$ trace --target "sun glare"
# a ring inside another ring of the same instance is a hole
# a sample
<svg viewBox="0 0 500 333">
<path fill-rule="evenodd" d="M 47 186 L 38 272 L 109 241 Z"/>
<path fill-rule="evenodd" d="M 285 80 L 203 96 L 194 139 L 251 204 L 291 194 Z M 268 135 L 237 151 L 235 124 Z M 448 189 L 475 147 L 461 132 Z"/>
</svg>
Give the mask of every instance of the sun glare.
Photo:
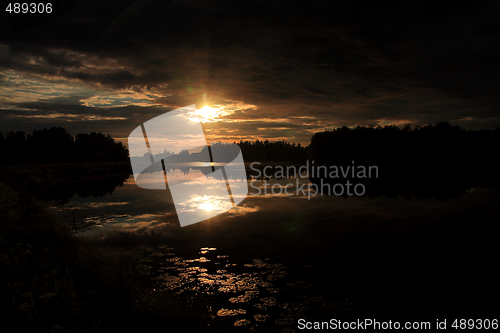
<svg viewBox="0 0 500 333">
<path fill-rule="evenodd" d="M 209 106 L 205 106 L 200 109 L 196 110 L 197 115 L 201 117 L 201 120 L 203 123 L 208 122 L 213 122 L 215 117 L 216 118 L 217 118 L 219 114 L 219 109 L 210 107 Z"/>
</svg>

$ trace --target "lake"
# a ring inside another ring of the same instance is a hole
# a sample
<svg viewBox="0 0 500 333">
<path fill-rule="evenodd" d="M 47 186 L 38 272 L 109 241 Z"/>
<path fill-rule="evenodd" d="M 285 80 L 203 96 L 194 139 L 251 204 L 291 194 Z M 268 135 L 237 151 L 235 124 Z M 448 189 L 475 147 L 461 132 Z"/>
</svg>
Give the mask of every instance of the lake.
<svg viewBox="0 0 500 333">
<path fill-rule="evenodd" d="M 411 318 L 434 321 L 438 318 L 482 318 L 499 309 L 495 301 L 500 292 L 497 282 L 500 276 L 496 269 L 499 251 L 498 224 L 500 193 L 496 190 L 472 188 L 448 200 L 397 196 L 351 197 L 325 196 L 308 189 L 310 182 L 307 177 L 295 177 L 276 179 L 260 179 L 249 184 L 249 195 L 237 206 L 226 205 L 223 193 L 227 189 L 223 179 L 207 176 L 208 191 L 191 195 L 182 207 L 199 210 L 210 219 L 180 228 L 174 201 L 169 190 L 151 190 L 138 187 L 131 176 L 110 192 L 110 182 L 101 182 L 108 189 L 106 193 L 77 190 L 75 195 L 62 201 L 47 201 L 53 212 L 79 235 L 101 242 L 110 255 L 132 255 L 137 259 L 138 269 L 150 277 L 152 290 L 169 289 L 183 300 L 204 301 L 212 318 L 210 325 L 223 328 L 238 327 L 242 330 L 291 332 L 297 329 L 297 319 L 317 320 L 370 318 L 400 320 Z M 200 176 L 211 172 L 186 167 L 174 171 L 180 180 L 190 186 L 199 186 Z"/>
</svg>

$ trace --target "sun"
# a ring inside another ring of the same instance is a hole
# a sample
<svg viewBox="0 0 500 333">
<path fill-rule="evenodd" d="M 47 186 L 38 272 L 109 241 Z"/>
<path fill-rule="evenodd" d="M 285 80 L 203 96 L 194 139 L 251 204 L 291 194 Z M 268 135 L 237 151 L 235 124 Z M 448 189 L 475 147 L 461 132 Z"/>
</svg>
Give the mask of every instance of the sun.
<svg viewBox="0 0 500 333">
<path fill-rule="evenodd" d="M 200 109 L 196 109 L 196 113 L 200 118 L 201 116 L 201 120 L 203 123 L 208 122 L 213 122 L 215 118 L 219 116 L 219 109 L 210 107 L 209 106 L 205 106 Z"/>
</svg>

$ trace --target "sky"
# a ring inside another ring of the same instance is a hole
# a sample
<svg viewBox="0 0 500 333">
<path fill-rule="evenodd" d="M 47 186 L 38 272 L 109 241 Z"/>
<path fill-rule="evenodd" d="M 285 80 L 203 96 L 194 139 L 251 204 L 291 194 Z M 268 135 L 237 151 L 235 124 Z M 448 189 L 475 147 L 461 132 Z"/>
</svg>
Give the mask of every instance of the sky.
<svg viewBox="0 0 500 333">
<path fill-rule="evenodd" d="M 308 144 L 313 133 L 342 126 L 433 124 L 443 120 L 467 129 L 494 129 L 500 126 L 500 22 L 500 1 L 474 2 L 464 5 L 421 1 L 410 3 L 335 1 L 121 1 L 81 1 L 66 14 L 51 17 L 48 22 L 20 30 L 14 27 L 4 11 L 0 25 L 0 130 L 4 135 L 13 130 L 31 131 L 45 127 L 62 126 L 74 135 L 78 133 L 103 132 L 125 143 L 129 133 L 143 122 L 171 110 L 193 104 L 198 108 L 209 106 L 216 111 L 203 127 L 209 141 L 282 140 Z"/>
</svg>

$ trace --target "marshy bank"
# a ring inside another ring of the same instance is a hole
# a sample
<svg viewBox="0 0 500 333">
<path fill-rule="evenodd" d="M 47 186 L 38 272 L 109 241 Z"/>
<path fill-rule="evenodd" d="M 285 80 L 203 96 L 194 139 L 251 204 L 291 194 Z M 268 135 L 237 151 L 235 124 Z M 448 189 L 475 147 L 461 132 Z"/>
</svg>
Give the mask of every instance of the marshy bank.
<svg viewBox="0 0 500 333">
<path fill-rule="evenodd" d="M 199 329 L 203 325 L 205 311 L 197 311 L 196 306 L 181 305 L 167 292 L 151 293 L 146 280 L 135 269 L 135 262 L 127 258 L 112 259 L 94 242 L 72 234 L 71 230 L 57 220 L 34 196 L 46 188 L 70 180 L 100 179 L 120 171 L 119 164 L 96 163 L 91 165 L 70 165 L 6 166 L 2 168 L 0 183 L 0 308 L 2 315 L 2 324 L 18 332 L 125 332 L 165 327 L 177 331 L 175 327 Z M 126 163 L 122 169 L 126 174 Z"/>
</svg>

